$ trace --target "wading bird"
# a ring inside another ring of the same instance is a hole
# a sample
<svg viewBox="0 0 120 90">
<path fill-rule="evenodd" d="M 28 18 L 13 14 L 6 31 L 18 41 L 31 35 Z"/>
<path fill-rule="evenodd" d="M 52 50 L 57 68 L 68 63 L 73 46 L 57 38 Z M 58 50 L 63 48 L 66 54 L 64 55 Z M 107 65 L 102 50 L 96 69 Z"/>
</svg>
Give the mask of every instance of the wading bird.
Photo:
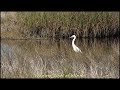
<svg viewBox="0 0 120 90">
<path fill-rule="evenodd" d="M 82 54 L 82 51 L 75 45 L 75 41 L 76 37 L 77 36 L 73 35 L 69 38 L 73 38 L 72 43 L 73 50 L 76 52 L 81 52 Z"/>
</svg>

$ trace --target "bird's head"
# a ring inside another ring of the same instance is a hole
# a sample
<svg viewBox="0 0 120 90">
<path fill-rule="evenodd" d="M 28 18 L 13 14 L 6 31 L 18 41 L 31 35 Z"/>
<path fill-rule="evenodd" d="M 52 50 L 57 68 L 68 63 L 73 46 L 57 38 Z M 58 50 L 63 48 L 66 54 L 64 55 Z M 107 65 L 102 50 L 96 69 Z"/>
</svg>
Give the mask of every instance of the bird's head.
<svg viewBox="0 0 120 90">
<path fill-rule="evenodd" d="M 69 38 L 75 38 L 77 36 L 73 35 Z"/>
</svg>

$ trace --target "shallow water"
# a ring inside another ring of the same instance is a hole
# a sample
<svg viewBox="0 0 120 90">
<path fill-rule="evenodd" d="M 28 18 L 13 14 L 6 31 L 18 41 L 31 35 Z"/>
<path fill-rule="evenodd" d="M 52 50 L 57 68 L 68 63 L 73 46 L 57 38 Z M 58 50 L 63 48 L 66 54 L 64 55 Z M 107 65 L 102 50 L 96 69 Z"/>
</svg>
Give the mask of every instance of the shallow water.
<svg viewBox="0 0 120 90">
<path fill-rule="evenodd" d="M 1 40 L 1 78 L 119 78 L 119 43 L 117 39 L 111 40 L 106 39 L 102 40 L 98 40 L 94 39 L 93 40 L 87 39 L 76 40 L 76 45 L 81 49 L 82 53 L 75 53 L 72 48 L 71 41 L 72 40 L 65 40 L 45 39 L 41 39 L 39 40 Z"/>
</svg>

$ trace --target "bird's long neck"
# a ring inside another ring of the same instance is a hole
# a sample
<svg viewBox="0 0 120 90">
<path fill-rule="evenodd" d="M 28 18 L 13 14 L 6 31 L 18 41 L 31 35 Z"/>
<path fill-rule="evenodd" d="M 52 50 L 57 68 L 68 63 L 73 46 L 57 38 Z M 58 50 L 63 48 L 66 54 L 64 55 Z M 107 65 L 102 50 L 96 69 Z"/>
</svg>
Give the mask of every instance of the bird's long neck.
<svg viewBox="0 0 120 90">
<path fill-rule="evenodd" d="M 75 36 L 72 42 L 72 45 L 76 45 L 74 43 L 76 38 Z"/>
</svg>

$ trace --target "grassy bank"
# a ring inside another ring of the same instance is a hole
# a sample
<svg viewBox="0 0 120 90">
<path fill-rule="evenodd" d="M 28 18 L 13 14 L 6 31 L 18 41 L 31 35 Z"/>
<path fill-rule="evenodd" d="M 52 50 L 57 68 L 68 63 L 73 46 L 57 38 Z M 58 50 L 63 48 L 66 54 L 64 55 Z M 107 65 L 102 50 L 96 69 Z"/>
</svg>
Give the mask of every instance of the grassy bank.
<svg viewBox="0 0 120 90">
<path fill-rule="evenodd" d="M 76 34 L 79 37 L 113 37 L 118 36 L 119 32 L 119 12 L 17 12 L 17 22 L 19 25 L 20 26 L 20 30 L 17 31 L 21 34 L 22 34 L 22 37 L 27 38 L 31 38 L 48 37 L 60 37 L 65 38 L 63 37 L 68 37 L 72 34 Z"/>
</svg>

